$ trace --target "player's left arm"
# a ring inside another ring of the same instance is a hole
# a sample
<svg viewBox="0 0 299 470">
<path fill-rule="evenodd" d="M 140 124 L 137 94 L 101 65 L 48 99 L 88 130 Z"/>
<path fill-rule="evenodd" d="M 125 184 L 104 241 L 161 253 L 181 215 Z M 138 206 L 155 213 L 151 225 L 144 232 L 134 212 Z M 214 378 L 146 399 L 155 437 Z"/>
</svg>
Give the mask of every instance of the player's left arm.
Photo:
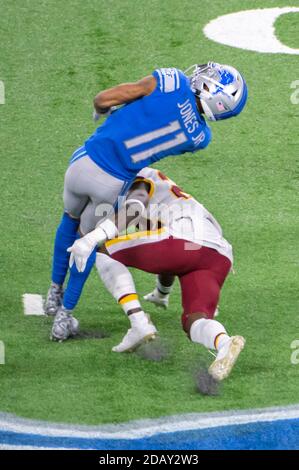
<svg viewBox="0 0 299 470">
<path fill-rule="evenodd" d="M 96 112 L 100 114 L 108 110 L 112 107 L 131 102 L 137 99 L 150 94 L 154 91 L 157 85 L 156 78 L 153 75 L 147 76 L 136 82 L 120 84 L 112 88 L 103 91 L 97 94 L 94 99 L 94 107 Z"/>
</svg>

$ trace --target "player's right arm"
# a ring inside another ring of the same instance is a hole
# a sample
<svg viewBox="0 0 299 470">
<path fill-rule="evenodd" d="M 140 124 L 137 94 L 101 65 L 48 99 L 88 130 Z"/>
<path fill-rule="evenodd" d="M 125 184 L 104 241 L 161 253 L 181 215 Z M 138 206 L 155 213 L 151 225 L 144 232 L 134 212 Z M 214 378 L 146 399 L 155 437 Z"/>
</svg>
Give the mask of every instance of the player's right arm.
<svg viewBox="0 0 299 470">
<path fill-rule="evenodd" d="M 94 99 L 94 108 L 97 113 L 101 114 L 113 106 L 121 105 L 135 100 L 144 96 L 150 95 L 155 89 L 157 85 L 156 77 L 150 75 L 136 82 L 130 83 L 124 83 L 98 93 Z"/>
<path fill-rule="evenodd" d="M 114 213 L 98 225 L 97 228 L 87 234 L 80 239 L 76 240 L 72 246 L 67 249 L 71 254 L 69 263 L 71 267 L 75 261 L 79 273 L 85 271 L 87 260 L 97 245 L 99 246 L 106 242 L 107 240 L 115 238 L 119 233 L 133 224 L 135 225 L 141 217 L 149 200 L 149 190 L 146 184 L 142 182 L 134 182 L 129 192 L 125 202 L 122 208 L 114 214 Z"/>
</svg>

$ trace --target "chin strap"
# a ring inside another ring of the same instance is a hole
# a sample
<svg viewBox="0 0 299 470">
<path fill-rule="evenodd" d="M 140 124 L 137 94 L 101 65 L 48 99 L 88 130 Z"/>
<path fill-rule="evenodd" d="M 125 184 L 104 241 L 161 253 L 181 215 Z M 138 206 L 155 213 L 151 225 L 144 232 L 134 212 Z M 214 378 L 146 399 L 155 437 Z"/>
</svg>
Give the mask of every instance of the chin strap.
<svg viewBox="0 0 299 470">
<path fill-rule="evenodd" d="M 216 119 L 210 109 L 206 102 L 202 99 L 200 99 L 200 102 L 203 109 L 204 113 L 208 120 L 212 121 L 216 121 Z"/>
</svg>

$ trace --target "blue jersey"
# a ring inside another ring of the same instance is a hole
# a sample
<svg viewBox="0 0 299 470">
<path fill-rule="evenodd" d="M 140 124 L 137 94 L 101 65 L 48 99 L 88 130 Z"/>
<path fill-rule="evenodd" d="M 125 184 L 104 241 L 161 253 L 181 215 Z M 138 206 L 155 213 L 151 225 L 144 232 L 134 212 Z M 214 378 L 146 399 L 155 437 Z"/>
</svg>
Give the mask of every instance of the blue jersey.
<svg viewBox="0 0 299 470">
<path fill-rule="evenodd" d="M 207 146 L 211 139 L 211 132 L 204 119 L 198 110 L 194 94 L 190 88 L 189 79 L 180 70 L 173 68 L 156 69 L 153 74 L 157 81 L 156 89 L 150 94 L 127 104 L 111 114 L 106 120 L 85 143 L 86 151 L 92 160 L 108 173 L 122 180 L 131 180 L 143 168 L 149 166 L 167 156 L 179 155 L 188 152 L 194 152 Z"/>
</svg>

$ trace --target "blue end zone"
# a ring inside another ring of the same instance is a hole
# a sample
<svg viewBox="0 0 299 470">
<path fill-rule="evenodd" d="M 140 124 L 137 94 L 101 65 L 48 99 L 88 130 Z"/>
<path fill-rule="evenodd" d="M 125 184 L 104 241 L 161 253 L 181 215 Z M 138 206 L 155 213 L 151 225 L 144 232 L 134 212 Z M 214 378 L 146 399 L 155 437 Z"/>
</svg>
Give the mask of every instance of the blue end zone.
<svg viewBox="0 0 299 470">
<path fill-rule="evenodd" d="M 247 424 L 231 425 L 206 429 L 159 434 L 149 437 L 138 439 L 104 439 L 61 437 L 53 437 L 34 434 L 28 434 L 0 431 L 0 443 L 5 445 L 18 446 L 33 446 L 38 447 L 90 449 L 103 450 L 196 450 L 222 449 L 227 450 L 233 449 L 268 450 L 274 449 L 293 450 L 299 449 L 299 419 L 287 419 L 267 422 L 258 422 Z"/>
</svg>

